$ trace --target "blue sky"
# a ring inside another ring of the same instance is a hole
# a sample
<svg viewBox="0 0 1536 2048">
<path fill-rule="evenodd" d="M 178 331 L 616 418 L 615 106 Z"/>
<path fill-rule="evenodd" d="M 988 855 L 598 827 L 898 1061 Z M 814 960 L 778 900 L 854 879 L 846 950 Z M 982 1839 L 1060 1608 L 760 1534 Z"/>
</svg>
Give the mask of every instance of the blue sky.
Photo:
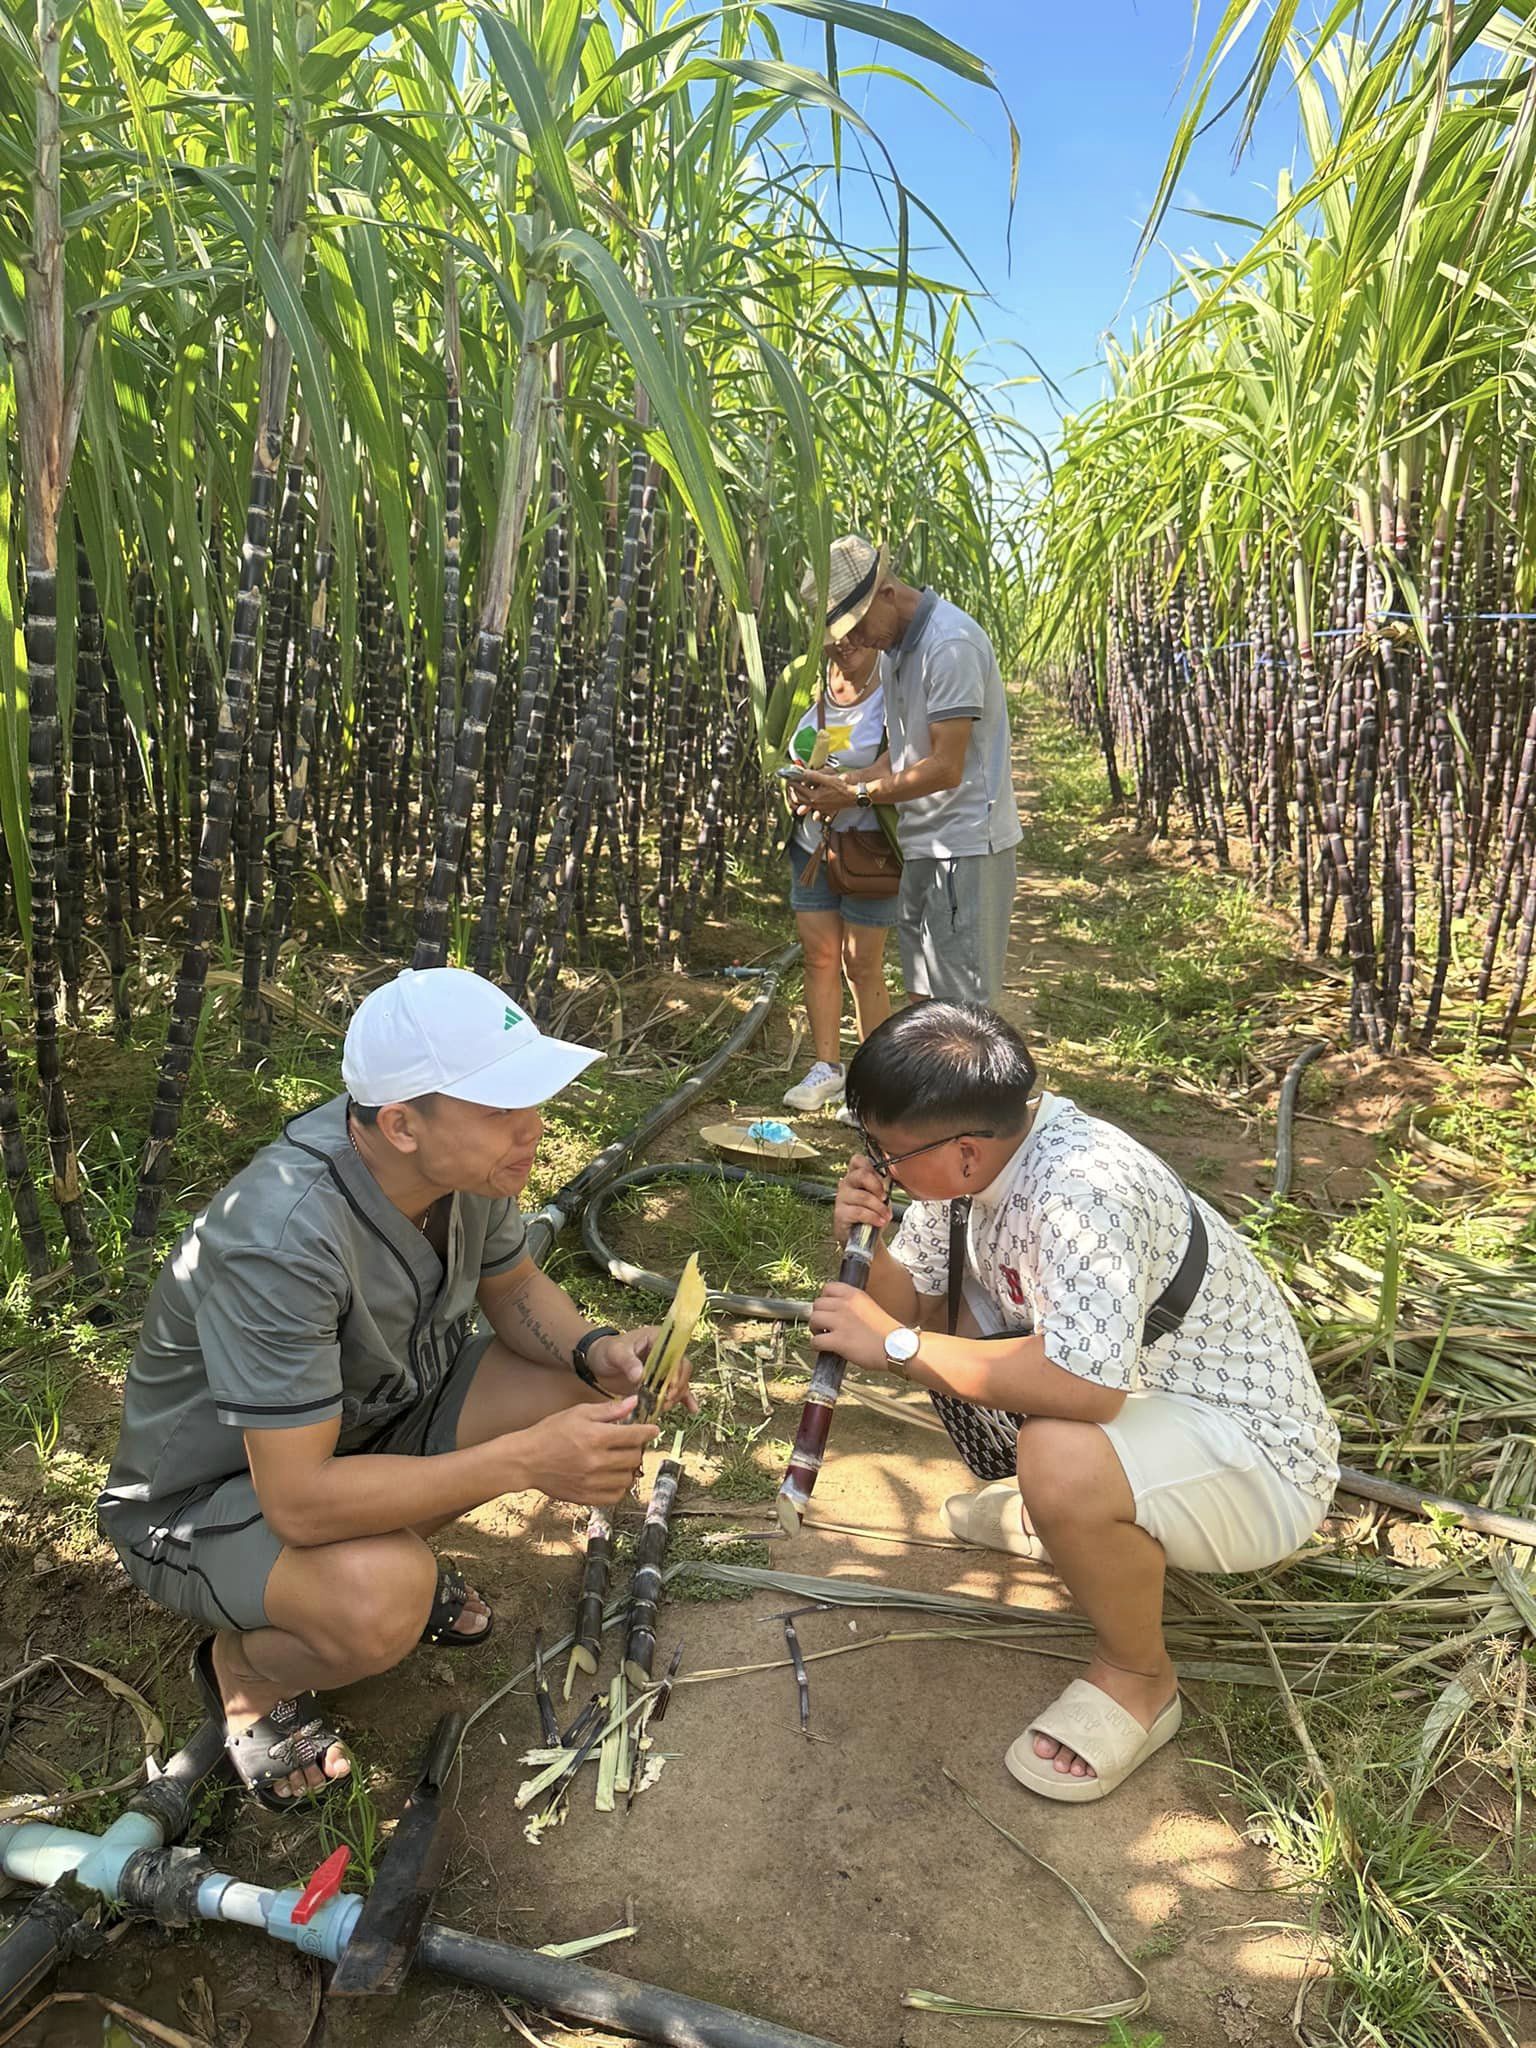
<svg viewBox="0 0 1536 2048">
<path fill-rule="evenodd" d="M 989 357 L 1000 375 L 1026 374 L 1030 366 L 1005 344 L 1022 341 L 1078 407 L 1098 392 L 1097 373 L 1072 377 L 1099 357 L 1103 330 L 1127 325 L 1169 282 L 1169 260 L 1154 250 L 1132 284 L 1131 268 L 1140 228 L 1153 200 L 1187 90 L 1182 79 L 1192 43 L 1188 0 L 907 0 L 906 8 L 989 62 L 1022 134 L 1022 152 L 1010 267 L 1006 243 L 1008 159 L 1007 124 L 993 95 L 929 73 L 925 79 L 962 121 L 892 79 L 844 77 L 844 92 L 890 148 L 905 182 L 923 197 L 963 244 L 993 299 L 979 309 Z M 1234 115 L 1195 147 L 1177 205 L 1265 219 L 1272 210 L 1276 172 L 1291 161 L 1298 145 L 1294 104 L 1281 95 L 1266 109 L 1250 151 L 1233 166 Z M 1174 249 L 1235 252 L 1246 239 L 1239 230 L 1175 210 L 1164 224 L 1163 237 Z M 845 225 L 855 236 L 883 244 L 890 238 L 870 192 L 845 181 Z M 1044 392 L 1033 386 L 1010 394 L 1010 408 L 1032 429 L 1049 439 L 1056 411 Z M 840 61 L 848 72 L 871 54 L 869 46 L 840 36 Z M 820 27 L 799 43 L 809 61 L 820 61 Z M 944 276 L 957 273 L 948 251 L 931 259 Z M 1203 8 L 1202 35 L 1209 35 L 1219 8 Z M 905 65 L 903 53 L 884 50 L 877 61 Z M 795 55 L 793 31 L 786 35 L 786 57 Z"/>
</svg>

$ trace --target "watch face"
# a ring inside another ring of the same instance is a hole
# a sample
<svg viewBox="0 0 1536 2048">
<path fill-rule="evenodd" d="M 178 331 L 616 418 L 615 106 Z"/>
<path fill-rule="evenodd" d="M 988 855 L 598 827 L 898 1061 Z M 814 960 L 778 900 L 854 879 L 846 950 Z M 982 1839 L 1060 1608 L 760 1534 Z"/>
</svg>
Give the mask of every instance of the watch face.
<svg viewBox="0 0 1536 2048">
<path fill-rule="evenodd" d="M 887 1355 L 893 1362 L 906 1363 L 914 1358 L 920 1346 L 920 1334 L 915 1329 L 902 1327 L 892 1332 L 887 1336 L 884 1347 Z"/>
</svg>

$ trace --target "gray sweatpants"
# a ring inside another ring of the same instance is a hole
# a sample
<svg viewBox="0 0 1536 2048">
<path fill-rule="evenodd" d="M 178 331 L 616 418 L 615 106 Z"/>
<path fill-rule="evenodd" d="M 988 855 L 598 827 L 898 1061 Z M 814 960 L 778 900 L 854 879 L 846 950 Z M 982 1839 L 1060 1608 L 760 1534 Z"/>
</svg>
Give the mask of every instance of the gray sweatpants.
<svg viewBox="0 0 1536 2048">
<path fill-rule="evenodd" d="M 905 985 L 909 996 L 942 998 L 994 1005 L 1002 987 L 1017 879 L 1017 847 L 992 853 L 954 858 L 908 857 L 904 862 L 898 908 L 897 928 Z"/>
</svg>

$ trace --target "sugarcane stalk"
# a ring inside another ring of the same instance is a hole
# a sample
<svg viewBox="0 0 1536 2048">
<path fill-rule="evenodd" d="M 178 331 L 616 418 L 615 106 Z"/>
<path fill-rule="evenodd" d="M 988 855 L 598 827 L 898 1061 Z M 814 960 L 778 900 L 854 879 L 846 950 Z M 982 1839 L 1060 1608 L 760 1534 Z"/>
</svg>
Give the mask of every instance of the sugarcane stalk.
<svg viewBox="0 0 1536 2048">
<path fill-rule="evenodd" d="M 791 1452 L 776 1502 L 780 1522 L 788 1534 L 797 1534 L 801 1528 L 825 1453 L 833 1415 L 847 1368 L 847 1360 L 833 1351 L 819 1351 Z M 861 1224 L 850 1230 L 839 1275 L 839 1284 L 865 1289 L 879 1237 L 874 1225 Z"/>
<path fill-rule="evenodd" d="M 545 1745 L 550 1747 L 560 1746 L 560 1730 L 547 1679 L 544 1655 L 543 1630 L 535 1630 L 533 1641 L 534 1663 L 534 1692 Z"/>
<path fill-rule="evenodd" d="M 611 1557 L 611 1523 L 606 1510 L 595 1505 L 590 1509 L 587 1526 L 584 1563 L 578 1601 L 575 1636 L 569 1655 L 562 1697 L 569 1701 L 577 1670 L 593 1675 L 599 1667 L 603 1609 L 607 1594 Z"/>
<path fill-rule="evenodd" d="M 580 1744 L 594 1718 L 602 1712 L 603 1696 L 600 1692 L 594 1692 L 560 1737 L 560 1745 L 569 1750 Z"/>
<path fill-rule="evenodd" d="M 449 909 L 458 881 L 472 808 L 484 760 L 486 735 L 496 694 L 522 531 L 539 452 L 538 426 L 545 378 L 547 283 L 536 272 L 529 277 L 524 295 L 522 349 L 495 524 L 486 544 L 476 637 L 458 730 L 451 784 L 443 800 L 435 857 L 417 929 L 413 966 L 423 968 L 442 965 L 446 958 Z"/>
<path fill-rule="evenodd" d="M 263 348 L 239 588 L 227 651 L 225 688 L 208 778 L 203 829 L 192 881 L 192 903 L 148 1136 L 141 1162 L 127 1262 L 136 1277 L 143 1277 L 153 1245 L 202 1013 L 210 949 L 222 912 L 222 887 L 266 590 L 274 499 L 293 363 L 292 351 L 276 318 L 269 318 Z M 272 231 L 284 267 L 295 283 L 303 269 L 309 182 L 309 147 L 290 116 Z"/>
<path fill-rule="evenodd" d="M 657 1471 L 636 1551 L 623 1670 L 625 1676 L 637 1686 L 650 1680 L 655 1648 L 655 1631 L 661 1588 L 662 1567 L 669 1535 L 669 1522 L 682 1470 L 675 1457 L 667 1458 Z"/>
</svg>

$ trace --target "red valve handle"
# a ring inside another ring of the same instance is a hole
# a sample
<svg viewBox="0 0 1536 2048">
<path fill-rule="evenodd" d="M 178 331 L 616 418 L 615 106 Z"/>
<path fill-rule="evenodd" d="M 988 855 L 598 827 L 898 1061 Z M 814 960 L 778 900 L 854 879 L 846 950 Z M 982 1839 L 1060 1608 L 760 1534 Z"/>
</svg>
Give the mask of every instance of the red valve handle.
<svg viewBox="0 0 1536 2048">
<path fill-rule="evenodd" d="M 341 1891 L 350 1858 L 350 1847 L 342 1845 L 316 1867 L 290 1915 L 293 1923 L 303 1925 L 308 1923 L 319 1909 Z"/>
</svg>

